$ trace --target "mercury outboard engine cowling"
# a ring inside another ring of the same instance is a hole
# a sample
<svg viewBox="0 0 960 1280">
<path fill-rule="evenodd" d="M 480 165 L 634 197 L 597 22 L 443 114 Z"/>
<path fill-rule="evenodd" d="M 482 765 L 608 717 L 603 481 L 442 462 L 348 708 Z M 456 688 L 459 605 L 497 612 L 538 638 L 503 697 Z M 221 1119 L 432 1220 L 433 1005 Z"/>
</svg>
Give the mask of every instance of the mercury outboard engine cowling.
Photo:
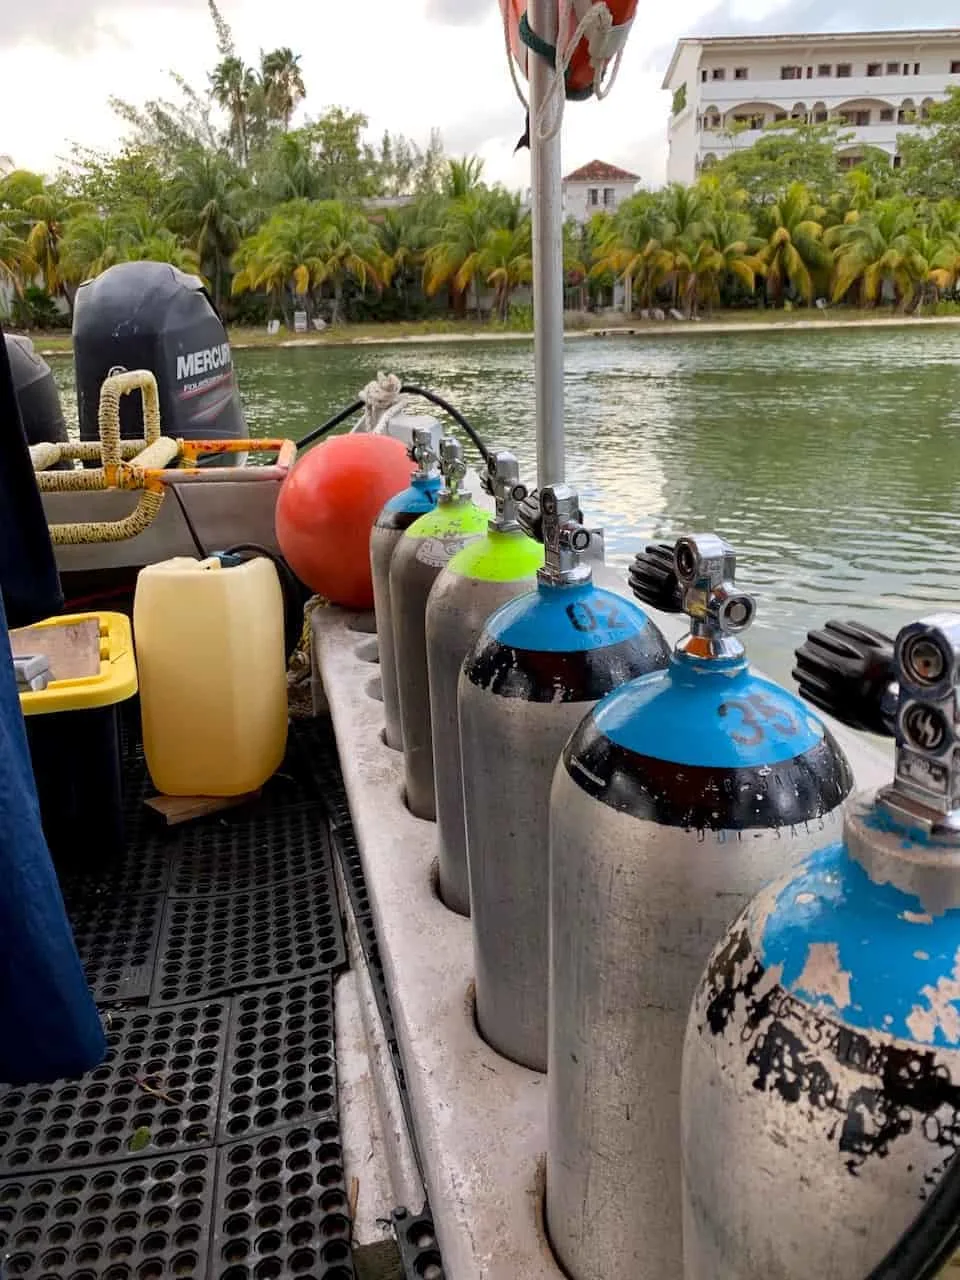
<svg viewBox="0 0 960 1280">
<path fill-rule="evenodd" d="M 225 329 L 200 279 L 164 263 L 141 261 L 118 264 L 80 287 L 76 296 L 73 329 L 81 439 L 97 439 L 100 390 L 105 377 L 120 370 L 149 369 L 157 379 L 163 433 L 185 439 L 244 438 L 246 430 Z M 125 396 L 121 402 L 121 433 L 127 439 L 143 435 L 140 398 Z"/>
<path fill-rule="evenodd" d="M 32 341 L 25 336 L 6 334 L 4 338 L 12 376 L 13 385 L 27 442 L 31 445 L 45 442 L 58 443 L 65 442 L 68 438 L 66 425 L 55 380 L 47 362 L 35 352 Z"/>
</svg>

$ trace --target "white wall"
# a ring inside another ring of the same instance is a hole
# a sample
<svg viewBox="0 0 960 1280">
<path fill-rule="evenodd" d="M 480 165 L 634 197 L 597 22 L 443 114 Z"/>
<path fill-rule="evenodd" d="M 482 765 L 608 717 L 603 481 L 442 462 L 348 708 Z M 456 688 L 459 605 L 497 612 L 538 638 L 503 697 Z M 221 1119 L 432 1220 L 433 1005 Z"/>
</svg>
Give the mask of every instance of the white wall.
<svg viewBox="0 0 960 1280">
<path fill-rule="evenodd" d="M 565 218 L 573 218 L 580 223 L 584 223 L 598 212 L 614 212 L 624 200 L 634 194 L 637 184 L 633 181 L 609 181 L 564 182 L 563 187 L 563 212 Z M 596 192 L 596 203 L 590 203 L 590 191 Z M 608 204 L 604 199 L 607 192 L 612 192 L 612 198 Z"/>
<path fill-rule="evenodd" d="M 862 43 L 853 38 L 848 42 L 785 41 L 757 47 L 749 42 L 710 47 L 699 43 L 683 46 L 668 85 L 672 93 L 681 83 L 687 83 L 687 107 L 670 120 L 668 178 L 672 181 L 692 182 L 705 157 L 724 155 L 755 143 L 762 131 L 750 129 L 732 140 L 723 136 L 739 116 L 762 116 L 765 126 L 774 123 L 779 113 L 791 116 L 799 106 L 812 122 L 816 109 L 834 121 L 842 111 L 870 110 L 870 124 L 862 126 L 840 124 L 842 129 L 853 134 L 850 146 L 876 146 L 895 156 L 899 137 L 912 129 L 898 120 L 901 110 L 921 112 L 924 105 L 944 99 L 948 85 L 960 86 L 960 73 L 951 73 L 951 64 L 960 60 L 960 39 L 933 47 L 892 32 L 889 40 Z M 802 79 L 782 80 L 780 70 L 786 66 L 802 67 Z M 881 73 L 870 77 L 866 73 L 867 63 L 881 63 Z M 850 77 L 837 77 L 837 65 L 850 64 Z M 733 79 L 736 68 L 746 68 L 747 79 Z M 887 63 L 898 63 L 898 74 L 886 74 Z M 714 116 L 719 116 L 719 128 L 703 127 Z M 822 64 L 830 66 L 830 76 L 817 75 Z M 713 80 L 714 69 L 723 69 L 723 80 Z M 893 120 L 880 120 L 881 112 L 893 112 Z"/>
</svg>

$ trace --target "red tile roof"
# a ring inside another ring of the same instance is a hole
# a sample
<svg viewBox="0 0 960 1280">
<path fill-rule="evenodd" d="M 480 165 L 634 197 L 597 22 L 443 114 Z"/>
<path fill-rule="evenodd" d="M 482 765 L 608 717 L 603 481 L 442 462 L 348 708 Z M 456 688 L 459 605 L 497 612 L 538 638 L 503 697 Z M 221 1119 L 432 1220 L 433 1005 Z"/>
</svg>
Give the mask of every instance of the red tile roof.
<svg viewBox="0 0 960 1280">
<path fill-rule="evenodd" d="M 639 176 L 613 165 L 598 160 L 594 160 L 569 174 L 562 180 L 566 182 L 613 182 L 639 181 Z"/>
</svg>

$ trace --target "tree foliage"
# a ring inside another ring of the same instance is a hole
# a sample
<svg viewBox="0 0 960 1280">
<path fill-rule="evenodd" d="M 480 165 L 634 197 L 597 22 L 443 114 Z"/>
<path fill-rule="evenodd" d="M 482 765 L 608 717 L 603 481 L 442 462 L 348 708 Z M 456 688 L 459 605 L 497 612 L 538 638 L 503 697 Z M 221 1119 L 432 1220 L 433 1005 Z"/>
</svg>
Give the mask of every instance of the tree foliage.
<svg viewBox="0 0 960 1280">
<path fill-rule="evenodd" d="M 531 283 L 533 254 L 529 213 L 518 195 L 485 181 L 482 159 L 472 155 L 448 158 L 435 131 L 425 146 L 388 131 L 371 140 L 365 114 L 334 105 L 313 116 L 301 114 L 306 91 L 297 52 L 284 46 L 247 58 L 214 0 L 208 0 L 217 52 L 205 86 L 196 89 L 174 73 L 170 96 L 137 105 L 113 102 L 129 133 L 114 153 L 75 148 L 66 167 L 51 180 L 20 170 L 0 179 L 0 281 L 18 296 L 71 300 L 77 284 L 124 260 L 156 257 L 202 275 L 228 318 L 302 309 L 329 318 L 415 316 L 446 305 L 456 314 L 489 312 L 505 323 L 516 291 Z M 842 170 L 837 156 L 851 140 L 841 127 L 787 121 L 770 128 L 751 147 L 736 145 L 692 185 L 639 191 L 617 209 L 563 229 L 568 306 L 607 306 L 621 292 L 628 310 L 671 306 L 691 315 L 712 307 L 850 304 L 914 309 L 956 294 L 960 272 L 960 90 L 951 90 L 912 138 L 902 138 L 903 166 L 895 169 L 880 151 L 861 152 L 855 167 Z"/>
</svg>

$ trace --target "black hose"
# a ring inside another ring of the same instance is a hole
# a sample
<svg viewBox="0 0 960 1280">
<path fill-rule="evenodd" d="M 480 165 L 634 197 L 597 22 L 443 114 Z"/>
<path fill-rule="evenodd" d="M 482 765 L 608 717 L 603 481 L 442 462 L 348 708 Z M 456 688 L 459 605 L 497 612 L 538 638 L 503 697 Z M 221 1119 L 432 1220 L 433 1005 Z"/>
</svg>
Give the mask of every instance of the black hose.
<svg viewBox="0 0 960 1280">
<path fill-rule="evenodd" d="M 488 458 L 489 450 L 475 429 L 459 410 L 438 394 L 427 389 L 411 384 L 403 384 L 400 389 L 401 394 L 417 395 L 442 409 L 465 431 L 480 453 L 485 462 Z M 357 400 L 319 426 L 309 432 L 296 443 L 298 451 L 326 435 L 364 407 L 363 400 Z"/>
<path fill-rule="evenodd" d="M 284 627 L 286 656 L 288 661 L 299 644 L 303 628 L 303 608 L 310 594 L 281 555 L 259 544 L 253 543 L 238 543 L 227 548 L 223 554 L 228 555 L 248 554 L 252 556 L 261 556 L 271 560 L 277 570 L 282 592 L 284 612 Z"/>
<path fill-rule="evenodd" d="M 363 400 L 358 399 L 350 405 L 319 426 L 309 432 L 296 443 L 298 451 L 320 439 L 345 421 L 350 417 L 364 408 L 365 404 Z"/>
<path fill-rule="evenodd" d="M 167 484 L 167 489 L 172 492 L 177 503 L 201 560 L 206 559 L 209 553 L 205 548 L 199 536 L 198 532 L 188 511 L 180 491 L 180 487 L 176 484 Z"/>
<path fill-rule="evenodd" d="M 944 1174 L 925 1202 L 921 1211 L 880 1263 L 869 1274 L 866 1280 L 934 1280 L 960 1245 L 960 1160 L 955 1154 Z"/>
<path fill-rule="evenodd" d="M 400 389 L 401 394 L 410 394 L 420 396 L 445 411 L 468 435 L 486 463 L 489 456 L 489 450 L 474 428 L 460 412 L 440 395 L 427 389 L 411 384 L 403 384 Z"/>
</svg>

